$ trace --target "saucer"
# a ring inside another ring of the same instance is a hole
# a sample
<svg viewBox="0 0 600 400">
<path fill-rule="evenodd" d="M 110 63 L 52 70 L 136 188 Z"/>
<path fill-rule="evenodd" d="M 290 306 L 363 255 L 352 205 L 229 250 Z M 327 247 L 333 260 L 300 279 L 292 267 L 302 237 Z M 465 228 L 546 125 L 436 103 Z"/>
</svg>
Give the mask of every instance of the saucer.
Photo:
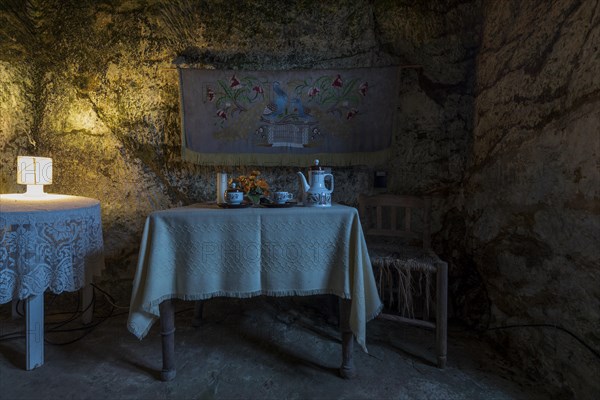
<svg viewBox="0 0 600 400">
<path fill-rule="evenodd" d="M 261 207 L 262 206 L 270 208 L 280 208 L 293 207 L 297 205 L 297 203 L 295 202 L 288 202 L 284 203 L 261 203 Z"/>
<path fill-rule="evenodd" d="M 245 208 L 250 207 L 254 204 L 250 202 L 243 202 L 238 204 L 218 203 L 217 205 L 222 208 L 229 208 L 233 209 L 238 208 Z"/>
</svg>

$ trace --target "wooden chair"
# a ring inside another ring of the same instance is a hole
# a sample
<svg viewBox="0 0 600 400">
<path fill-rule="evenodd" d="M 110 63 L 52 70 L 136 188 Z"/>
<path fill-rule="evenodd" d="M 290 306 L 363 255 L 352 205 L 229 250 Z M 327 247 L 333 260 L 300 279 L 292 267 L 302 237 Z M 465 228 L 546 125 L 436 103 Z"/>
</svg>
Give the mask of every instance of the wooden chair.
<svg viewBox="0 0 600 400">
<path fill-rule="evenodd" d="M 445 367 L 447 356 L 447 302 L 448 270 L 447 263 L 441 260 L 431 249 L 430 228 L 430 198 L 413 196 L 385 194 L 369 196 L 362 194 L 359 198 L 359 213 L 378 287 L 379 293 L 385 307 L 379 318 L 387 319 L 435 330 L 436 336 L 436 347 L 437 365 L 440 369 Z M 432 277 L 435 273 L 435 301 L 429 288 L 433 286 Z M 429 318 L 430 308 L 434 308 L 435 318 Z M 396 308 L 394 314 L 390 312 L 395 302 Z"/>
</svg>

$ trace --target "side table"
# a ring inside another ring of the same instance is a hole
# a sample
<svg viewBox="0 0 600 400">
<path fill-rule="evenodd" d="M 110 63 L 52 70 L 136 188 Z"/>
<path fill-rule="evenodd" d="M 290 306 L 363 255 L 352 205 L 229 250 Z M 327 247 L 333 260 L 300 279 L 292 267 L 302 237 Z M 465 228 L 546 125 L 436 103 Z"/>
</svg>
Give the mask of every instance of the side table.
<svg viewBox="0 0 600 400">
<path fill-rule="evenodd" d="M 83 304 L 87 304 L 91 299 L 91 283 L 94 276 L 99 276 L 104 267 L 104 256 L 100 204 L 98 200 L 84 197 L 48 194 L 40 198 L 28 198 L 19 194 L 2 194 L 0 198 L 0 305 L 15 300 L 24 300 L 26 317 L 26 369 L 31 370 L 42 365 L 44 361 L 44 292 L 48 290 L 56 294 L 66 291 L 76 291 L 85 287 Z"/>
</svg>

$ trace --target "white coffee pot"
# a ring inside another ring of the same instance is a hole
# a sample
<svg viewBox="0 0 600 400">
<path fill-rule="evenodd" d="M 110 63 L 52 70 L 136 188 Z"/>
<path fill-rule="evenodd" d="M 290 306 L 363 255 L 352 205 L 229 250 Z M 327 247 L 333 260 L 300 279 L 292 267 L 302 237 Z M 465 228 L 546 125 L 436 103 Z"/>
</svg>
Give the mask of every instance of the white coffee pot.
<svg viewBox="0 0 600 400">
<path fill-rule="evenodd" d="M 334 187 L 334 179 L 332 173 L 326 173 L 323 167 L 319 166 L 319 160 L 315 160 L 315 164 L 309 168 L 308 175 L 308 183 L 302 172 L 297 172 L 299 183 L 300 197 L 304 205 L 304 206 L 315 207 L 331 207 L 331 197 Z M 327 178 L 330 178 L 330 189 L 325 184 Z"/>
</svg>

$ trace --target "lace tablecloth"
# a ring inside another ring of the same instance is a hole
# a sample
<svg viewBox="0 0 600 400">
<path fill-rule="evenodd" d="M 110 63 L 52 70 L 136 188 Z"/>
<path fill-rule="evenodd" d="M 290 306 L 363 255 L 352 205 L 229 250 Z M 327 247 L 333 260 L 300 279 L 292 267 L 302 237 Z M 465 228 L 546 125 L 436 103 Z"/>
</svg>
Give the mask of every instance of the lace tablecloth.
<svg viewBox="0 0 600 400">
<path fill-rule="evenodd" d="M 98 200 L 83 197 L 49 194 L 43 199 L 29 200 L 17 195 L 0 195 L 0 304 L 9 302 L 13 299 L 22 299 L 41 294 L 48 290 L 58 294 L 64 291 L 76 291 L 92 281 L 93 276 L 98 276 L 104 267 L 104 259 L 100 204 Z"/>
<path fill-rule="evenodd" d="M 293 207 L 289 208 L 268 208 L 222 209 L 214 205 L 195 205 L 186 207 L 154 212 L 146 220 L 133 287 L 128 324 L 128 329 L 140 339 L 144 337 L 154 322 L 160 317 L 159 304 L 165 299 L 202 300 L 218 296 L 237 297 L 248 297 L 260 295 L 279 296 L 297 296 L 320 294 L 331 294 L 351 300 L 350 326 L 358 342 L 365 351 L 366 323 L 380 312 L 382 306 L 378 295 L 366 245 L 356 208 L 338 205 L 328 208 Z"/>
</svg>

